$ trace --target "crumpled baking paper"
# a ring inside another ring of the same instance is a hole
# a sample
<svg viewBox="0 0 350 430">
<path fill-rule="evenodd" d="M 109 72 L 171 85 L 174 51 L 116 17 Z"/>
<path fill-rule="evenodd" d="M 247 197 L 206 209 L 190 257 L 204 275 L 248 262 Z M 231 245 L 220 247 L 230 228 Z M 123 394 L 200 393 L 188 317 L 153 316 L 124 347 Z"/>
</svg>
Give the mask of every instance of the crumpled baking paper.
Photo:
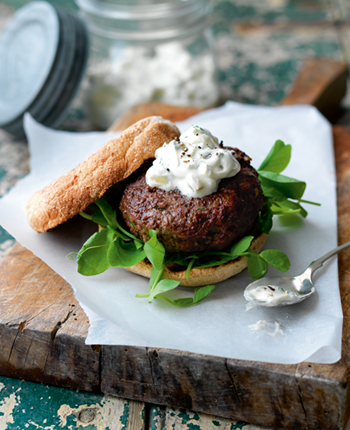
<svg viewBox="0 0 350 430">
<path fill-rule="evenodd" d="M 218 285 L 212 294 L 197 306 L 177 309 L 158 299 L 149 304 L 145 299 L 134 298 L 137 293 L 146 293 L 148 286 L 148 280 L 120 268 L 112 268 L 96 277 L 83 277 L 76 272 L 76 262 L 66 259 L 68 252 L 77 251 L 96 227 L 79 216 L 48 233 L 38 234 L 28 226 L 23 207 L 30 196 L 76 165 L 118 133 L 73 133 L 48 129 L 37 123 L 27 114 L 25 118 L 25 127 L 31 152 L 31 173 L 17 184 L 0 202 L 0 224 L 23 245 L 34 253 L 72 285 L 76 297 L 89 317 L 90 327 L 86 342 L 90 344 L 133 345 L 175 349 L 230 358 L 288 364 L 304 361 L 330 363 L 338 361 L 341 355 L 342 314 L 338 283 L 337 258 L 333 257 L 314 276 L 317 293 L 298 305 L 276 308 L 257 307 L 247 312 L 243 292 L 250 280 L 247 271 Z M 337 245 L 336 181 L 331 126 L 314 107 L 306 106 L 286 106 L 277 108 L 245 105 L 229 102 L 225 106 L 207 111 L 178 124 L 181 131 L 185 131 L 192 124 L 207 128 L 226 145 L 237 146 L 251 156 L 253 166 L 258 167 L 278 138 L 292 145 L 292 160 L 284 174 L 308 182 L 304 198 L 321 203 L 321 207 L 304 205 L 310 214 L 304 221 L 301 217 L 274 218 L 274 225 L 264 249 L 273 248 L 286 252 L 291 262 L 290 275 L 299 274 L 313 261 Z M 261 320 L 280 324 L 284 335 L 275 337 L 263 330 L 254 333 L 249 327 Z M 172 294 L 191 295 L 194 290 L 182 288 Z M 269 275 L 280 274 L 277 270 L 270 268 Z"/>
</svg>

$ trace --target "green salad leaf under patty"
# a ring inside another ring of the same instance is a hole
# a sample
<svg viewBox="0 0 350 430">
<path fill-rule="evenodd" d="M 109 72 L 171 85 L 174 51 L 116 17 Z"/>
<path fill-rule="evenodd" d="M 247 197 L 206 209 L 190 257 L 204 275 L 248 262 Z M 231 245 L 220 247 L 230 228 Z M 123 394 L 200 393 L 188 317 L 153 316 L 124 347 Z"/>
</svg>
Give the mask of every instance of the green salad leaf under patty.
<svg viewBox="0 0 350 430">
<path fill-rule="evenodd" d="M 266 275 L 270 265 L 285 273 L 290 267 L 289 259 L 282 251 L 270 249 L 258 253 L 250 249 L 253 239 L 263 233 L 268 234 L 272 227 L 273 215 L 299 214 L 303 217 L 307 216 L 306 210 L 302 207 L 301 203 L 318 204 L 313 202 L 302 200 L 306 186 L 305 182 L 282 175 L 281 172 L 288 166 L 291 156 L 291 145 L 286 145 L 281 140 L 277 140 L 267 156 L 257 170 L 265 199 L 264 204 L 254 229 L 246 236 L 223 251 L 198 252 L 191 254 L 178 252 L 174 254 L 167 252 L 162 244 L 158 239 L 156 231 L 149 230 L 150 239 L 145 243 L 122 227 L 118 221 L 118 211 L 112 208 L 104 198 L 97 199 L 93 205 L 94 211 L 92 215 L 82 212 L 82 216 L 98 224 L 103 228 L 91 236 L 77 254 L 78 273 L 87 276 L 97 275 L 105 271 L 110 267 L 129 267 L 137 264 L 147 257 L 152 266 L 148 293 L 135 296 L 141 298 L 147 298 L 150 304 L 155 298 L 164 300 L 174 306 L 181 307 L 191 306 L 198 303 L 214 290 L 215 284 L 196 288 L 193 297 L 181 298 L 172 300 L 163 294 L 169 291 L 173 290 L 179 285 L 178 281 L 164 279 L 164 267 L 170 263 L 180 265 L 186 268 L 186 279 L 194 268 L 214 267 L 241 257 L 247 257 L 249 275 L 254 279 L 258 279 Z"/>
</svg>

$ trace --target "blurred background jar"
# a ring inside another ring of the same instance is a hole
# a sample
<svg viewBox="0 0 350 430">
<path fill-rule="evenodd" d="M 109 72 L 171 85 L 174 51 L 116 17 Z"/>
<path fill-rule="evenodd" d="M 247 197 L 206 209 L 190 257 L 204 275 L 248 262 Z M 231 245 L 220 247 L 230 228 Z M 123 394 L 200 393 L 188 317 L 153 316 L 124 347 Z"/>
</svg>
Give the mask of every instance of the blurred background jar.
<svg viewBox="0 0 350 430">
<path fill-rule="evenodd" d="M 204 108 L 215 106 L 219 99 L 219 89 L 217 81 L 213 39 L 210 27 L 211 8 L 209 0 L 75 0 L 90 31 L 91 49 L 87 75 L 83 85 L 83 91 L 86 109 L 91 121 L 95 127 L 106 130 L 122 113 L 135 104 L 152 101 L 181 106 L 193 106 Z"/>
</svg>

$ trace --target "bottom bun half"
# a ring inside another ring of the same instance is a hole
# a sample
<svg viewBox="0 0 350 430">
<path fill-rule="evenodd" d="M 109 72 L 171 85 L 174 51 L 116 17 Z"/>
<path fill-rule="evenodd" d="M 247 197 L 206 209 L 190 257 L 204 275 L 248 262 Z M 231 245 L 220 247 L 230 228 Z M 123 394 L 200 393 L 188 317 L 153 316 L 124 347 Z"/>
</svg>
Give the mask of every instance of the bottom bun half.
<svg viewBox="0 0 350 430">
<path fill-rule="evenodd" d="M 247 257 L 240 257 L 236 259 L 215 267 L 197 268 L 191 269 L 188 280 L 185 278 L 186 270 L 178 270 L 179 265 L 173 271 L 171 267 L 166 266 L 164 272 L 164 278 L 172 280 L 180 281 L 180 285 L 188 287 L 198 287 L 221 282 L 243 271 L 247 266 Z M 145 259 L 139 263 L 126 269 L 134 273 L 145 277 L 150 278 L 152 266 L 150 262 Z M 250 247 L 251 251 L 260 252 L 268 235 L 263 233 L 253 240 Z"/>
</svg>

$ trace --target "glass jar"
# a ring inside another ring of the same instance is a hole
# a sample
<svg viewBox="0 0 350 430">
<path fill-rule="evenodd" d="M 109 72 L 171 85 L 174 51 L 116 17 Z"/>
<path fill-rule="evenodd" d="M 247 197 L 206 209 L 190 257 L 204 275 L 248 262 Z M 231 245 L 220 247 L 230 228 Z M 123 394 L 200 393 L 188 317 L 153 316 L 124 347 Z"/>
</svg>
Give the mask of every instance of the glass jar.
<svg viewBox="0 0 350 430">
<path fill-rule="evenodd" d="M 91 51 L 84 91 L 87 110 L 93 124 L 99 128 L 106 129 L 123 113 L 134 104 L 152 101 L 181 106 L 194 106 L 203 108 L 215 106 L 219 99 L 219 89 L 217 81 L 212 33 L 209 25 L 211 10 L 209 0 L 76 0 L 82 15 L 89 27 L 91 38 Z"/>
</svg>

